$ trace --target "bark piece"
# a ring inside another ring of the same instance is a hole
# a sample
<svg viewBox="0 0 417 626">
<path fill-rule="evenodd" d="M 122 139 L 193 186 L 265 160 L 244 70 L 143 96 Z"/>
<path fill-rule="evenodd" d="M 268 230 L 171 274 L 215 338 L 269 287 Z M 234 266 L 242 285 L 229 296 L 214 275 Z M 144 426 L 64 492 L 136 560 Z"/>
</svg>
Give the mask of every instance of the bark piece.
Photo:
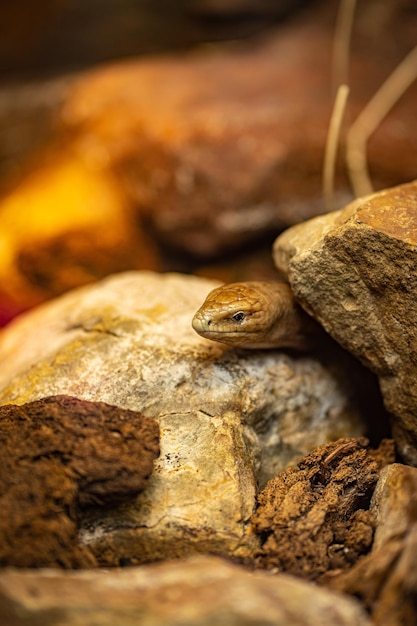
<svg viewBox="0 0 417 626">
<path fill-rule="evenodd" d="M 256 557 L 256 562 L 259 567 L 273 568 L 309 579 L 317 579 L 329 570 L 349 568 L 362 555 L 369 551 L 372 541 L 375 522 L 373 513 L 368 510 L 370 499 L 382 466 L 393 460 L 393 446 L 391 441 L 385 440 L 377 451 L 367 449 L 368 440 L 364 438 L 354 439 L 344 438 L 332 443 L 321 446 L 302 459 L 296 468 L 290 468 L 270 481 L 258 497 L 258 508 L 252 519 L 254 530 L 262 536 L 262 546 Z"/>
<path fill-rule="evenodd" d="M 156 422 L 137 413 L 101 403 L 93 403 L 66 396 L 55 396 L 18 406 L 9 404 L 0 408 L 0 564 L 27 567 L 59 565 L 66 567 L 92 566 L 96 563 L 90 549 L 77 545 L 77 523 L 80 517 L 80 508 L 88 506 L 108 506 L 127 501 L 140 493 L 145 487 L 153 468 L 153 462 L 159 452 L 159 430 Z"/>
</svg>

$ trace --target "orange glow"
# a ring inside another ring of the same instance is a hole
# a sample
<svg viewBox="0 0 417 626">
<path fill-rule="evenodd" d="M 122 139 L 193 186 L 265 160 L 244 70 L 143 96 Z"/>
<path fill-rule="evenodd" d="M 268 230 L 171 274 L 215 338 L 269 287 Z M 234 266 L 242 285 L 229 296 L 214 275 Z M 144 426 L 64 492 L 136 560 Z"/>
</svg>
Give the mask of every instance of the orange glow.
<svg viewBox="0 0 417 626">
<path fill-rule="evenodd" d="M 138 228 L 132 228 L 129 203 L 108 169 L 94 167 L 70 153 L 68 157 L 51 161 L 32 173 L 7 195 L 0 200 L 0 265 L 1 305 L 5 306 L 12 301 L 17 310 L 30 307 L 56 294 L 109 273 L 136 267 L 146 267 L 146 256 L 150 249 Z M 32 256 L 39 249 L 40 267 L 31 263 Z M 27 260 L 22 267 L 22 258 Z"/>
</svg>

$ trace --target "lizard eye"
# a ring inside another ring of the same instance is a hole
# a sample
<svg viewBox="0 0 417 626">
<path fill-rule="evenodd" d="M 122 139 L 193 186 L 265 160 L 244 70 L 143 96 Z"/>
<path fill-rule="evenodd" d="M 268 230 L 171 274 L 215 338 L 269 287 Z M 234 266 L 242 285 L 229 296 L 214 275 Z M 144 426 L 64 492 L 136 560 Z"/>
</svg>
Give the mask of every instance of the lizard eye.
<svg viewBox="0 0 417 626">
<path fill-rule="evenodd" d="M 245 316 L 243 312 L 241 311 L 237 312 L 232 316 L 232 318 L 233 320 L 239 322 L 243 320 Z"/>
</svg>

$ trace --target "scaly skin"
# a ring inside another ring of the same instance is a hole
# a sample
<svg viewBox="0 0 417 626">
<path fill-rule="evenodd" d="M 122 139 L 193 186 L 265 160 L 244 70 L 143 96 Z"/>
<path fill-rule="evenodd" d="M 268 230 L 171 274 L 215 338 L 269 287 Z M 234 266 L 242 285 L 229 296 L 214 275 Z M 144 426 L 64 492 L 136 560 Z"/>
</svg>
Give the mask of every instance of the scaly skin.
<svg viewBox="0 0 417 626">
<path fill-rule="evenodd" d="M 266 348 L 291 348 L 299 350 L 308 350 L 314 345 L 317 334 L 321 331 L 320 327 L 304 312 L 296 302 L 288 284 L 278 281 L 255 281 L 253 282 L 231 283 L 217 288 L 210 292 L 205 301 L 192 320 L 192 326 L 197 333 L 206 338 L 238 347 L 251 349 Z"/>
</svg>

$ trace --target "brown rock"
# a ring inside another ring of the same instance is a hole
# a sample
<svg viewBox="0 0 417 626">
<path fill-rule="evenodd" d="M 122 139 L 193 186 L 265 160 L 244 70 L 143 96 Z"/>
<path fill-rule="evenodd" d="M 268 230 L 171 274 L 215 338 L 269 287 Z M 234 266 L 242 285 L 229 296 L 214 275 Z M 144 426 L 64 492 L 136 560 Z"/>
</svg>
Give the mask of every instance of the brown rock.
<svg viewBox="0 0 417 626">
<path fill-rule="evenodd" d="M 301 626 L 370 626 L 369 619 L 356 600 L 285 575 L 271 576 L 263 572 L 248 572 L 237 566 L 214 557 L 200 557 L 186 560 L 111 571 L 92 570 L 81 572 L 66 572 L 42 570 L 38 572 L 5 570 L 0 571 L 0 621 L 7 626 L 31 626 L 48 624 L 94 626 L 132 626 L 138 624 L 142 626 L 214 626 L 260 626 L 296 625 Z"/>
<path fill-rule="evenodd" d="M 362 555 L 369 551 L 372 542 L 374 526 L 374 516 L 368 509 L 371 496 L 382 467 L 393 460 L 393 449 L 392 442 L 385 440 L 377 451 L 367 449 L 368 440 L 346 438 L 319 447 L 301 460 L 296 468 L 289 468 L 270 481 L 258 497 L 258 508 L 252 519 L 254 530 L 262 535 L 262 546 L 256 557 L 257 566 L 272 568 L 309 579 L 317 579 L 328 571 L 348 568 Z"/>
<path fill-rule="evenodd" d="M 159 453 L 159 430 L 156 422 L 139 414 L 100 403 L 92 403 L 65 396 L 55 396 L 20 406 L 8 405 L 0 407 L 0 564 L 30 567 L 59 565 L 65 567 L 86 567 L 95 565 L 96 561 L 89 549 L 77 544 L 77 525 L 80 507 L 112 505 L 129 500 L 142 491 L 153 468 L 153 461 Z"/>
<path fill-rule="evenodd" d="M 392 414 L 393 433 L 400 453 L 407 462 L 417 465 L 417 392 L 415 383 L 417 342 L 416 337 L 417 318 L 415 314 L 417 218 L 417 182 L 412 182 L 359 200 L 342 210 L 297 226 L 280 236 L 275 245 L 275 259 L 278 267 L 287 274 L 294 293 L 304 306 L 340 344 L 351 352 L 378 375 L 386 409 Z"/>
<path fill-rule="evenodd" d="M 417 487 L 417 469 L 395 463 L 383 469 L 372 499 L 371 507 L 376 517 L 375 541 L 371 552 L 353 567 L 350 571 L 328 579 L 325 583 L 332 588 L 354 595 L 362 600 L 372 616 L 374 623 L 380 626 L 413 626 L 417 619 L 415 600 L 417 589 L 417 579 L 415 565 L 417 557 L 417 510 L 415 494 Z"/>
<path fill-rule="evenodd" d="M 265 233 L 277 231 L 325 211 L 322 195 L 322 162 L 332 103 L 330 76 L 335 6 L 318 7 L 260 40 L 230 49 L 218 49 L 204 53 L 120 64 L 89 73 L 73 86 L 63 109 L 63 133 L 72 138 L 73 147 L 79 155 L 102 167 L 104 162 L 124 183 L 140 214 L 150 221 L 158 236 L 166 242 L 194 255 L 205 257 L 241 246 Z M 415 87 L 386 120 L 370 142 L 372 170 L 377 187 L 408 181 L 416 172 L 417 140 L 405 129 L 415 118 Z M 352 45 L 351 72 L 351 116 L 356 115 L 401 56 L 391 54 L 380 57 L 381 49 L 366 50 L 366 57 Z M 336 191 L 344 198 L 349 197 L 345 178 L 339 169 Z M 356 17 L 361 22 L 361 10 Z"/>
<path fill-rule="evenodd" d="M 160 239 L 188 253 L 204 257 L 228 251 L 271 230 L 276 231 L 316 213 L 321 193 L 320 179 L 322 156 L 330 106 L 328 78 L 325 68 L 328 58 L 330 39 L 323 24 L 307 22 L 284 31 L 264 42 L 230 50 L 218 50 L 208 53 L 127 63 L 91 73 L 72 87 L 63 111 L 64 132 L 72 136 L 75 150 L 99 164 L 104 152 L 108 165 L 125 184 L 140 215 L 150 222 Z M 305 100 L 314 112 L 315 124 L 306 123 Z M 304 184 L 300 185 L 300 170 L 304 173 Z M 307 206 L 306 198 L 314 201 Z"/>
<path fill-rule="evenodd" d="M 330 79 L 330 63 L 333 39 L 333 23 L 328 11 L 319 10 L 283 27 L 259 42 L 229 50 L 217 50 L 213 53 L 119 65 L 89 74 L 75 85 L 68 97 L 63 116 L 66 131 L 76 138 L 76 149 L 98 160 L 104 151 L 111 167 L 124 180 L 139 213 L 150 221 L 160 239 L 191 254 L 205 257 L 239 247 L 265 233 L 276 232 L 326 210 L 322 196 L 322 162 L 332 103 Z M 378 186 L 406 181 L 415 174 L 416 141 L 405 131 L 407 122 L 415 117 L 413 90 L 370 142 L 372 170 Z M 366 60 L 353 47 L 351 81 L 352 92 L 351 115 L 356 115 L 385 76 L 388 66 L 395 67 L 395 60 L 386 62 L 382 73 L 380 57 L 376 62 L 367 50 Z M 351 197 L 343 173 L 338 169 L 337 191 L 343 199 Z M 388 143 L 390 167 L 386 162 Z"/>
</svg>

